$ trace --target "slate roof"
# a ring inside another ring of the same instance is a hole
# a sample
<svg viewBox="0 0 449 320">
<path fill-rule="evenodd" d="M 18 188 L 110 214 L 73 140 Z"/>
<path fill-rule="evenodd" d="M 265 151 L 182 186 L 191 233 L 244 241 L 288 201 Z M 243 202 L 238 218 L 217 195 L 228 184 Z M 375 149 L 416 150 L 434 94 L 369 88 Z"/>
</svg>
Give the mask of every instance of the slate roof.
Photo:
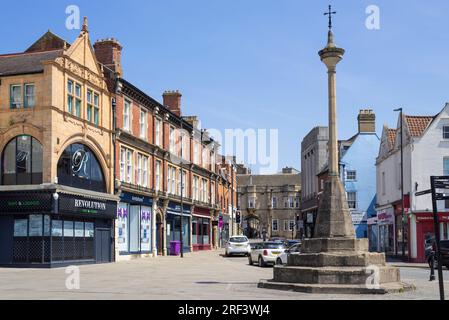
<svg viewBox="0 0 449 320">
<path fill-rule="evenodd" d="M 43 61 L 54 60 L 62 54 L 63 50 L 55 50 L 51 51 L 48 51 L 32 53 L 26 53 L 12 54 L 0 55 L 0 76 L 14 75 L 36 73 L 43 72 L 44 68 L 42 64 Z"/>
<path fill-rule="evenodd" d="M 411 137 L 418 137 L 422 136 L 422 135 L 432 121 L 433 121 L 434 117 L 430 116 L 405 116 L 405 120 L 409 129 Z"/>
</svg>

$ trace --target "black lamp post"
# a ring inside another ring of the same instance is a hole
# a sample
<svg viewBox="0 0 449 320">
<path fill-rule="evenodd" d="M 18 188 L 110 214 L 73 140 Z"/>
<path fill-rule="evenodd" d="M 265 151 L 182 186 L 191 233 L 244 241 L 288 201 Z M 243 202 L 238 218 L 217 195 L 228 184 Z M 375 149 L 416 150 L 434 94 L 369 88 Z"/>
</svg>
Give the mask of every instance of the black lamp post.
<svg viewBox="0 0 449 320">
<path fill-rule="evenodd" d="M 183 123 L 181 118 L 181 142 L 180 155 L 181 161 L 180 159 L 181 165 L 181 171 L 180 169 L 181 175 L 180 179 L 181 187 L 181 193 L 180 197 L 181 197 L 180 201 L 181 207 L 181 213 L 180 220 L 181 228 L 180 230 L 181 240 L 180 257 L 182 258 L 184 257 L 183 252 L 183 217 L 184 213 L 183 206 L 183 193 L 184 189 L 183 182 L 183 137 L 184 139 L 183 132 Z"/>
<path fill-rule="evenodd" d="M 401 163 L 401 218 L 402 224 L 401 222 L 402 231 L 401 229 L 402 235 L 402 257 L 404 260 L 405 256 L 405 212 L 404 203 L 405 205 L 404 196 L 404 174 L 403 169 L 404 171 L 403 162 L 403 108 L 399 108 L 394 110 L 396 112 L 400 112 L 400 129 L 401 135 L 400 133 Z"/>
</svg>

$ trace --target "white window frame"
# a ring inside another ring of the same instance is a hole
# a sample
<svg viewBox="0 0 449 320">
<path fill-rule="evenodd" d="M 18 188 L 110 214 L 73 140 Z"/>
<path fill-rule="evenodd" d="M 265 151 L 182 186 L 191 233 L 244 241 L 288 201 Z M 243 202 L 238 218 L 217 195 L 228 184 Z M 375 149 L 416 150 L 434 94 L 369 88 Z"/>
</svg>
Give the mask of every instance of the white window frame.
<svg viewBox="0 0 449 320">
<path fill-rule="evenodd" d="M 120 179 L 122 182 L 126 182 L 126 148 L 122 147 L 121 146 L 120 155 Z"/>
<path fill-rule="evenodd" d="M 169 131 L 169 151 L 170 153 L 175 154 L 175 128 L 172 126 L 170 126 Z"/>
<path fill-rule="evenodd" d="M 357 192 L 347 192 L 347 197 L 349 209 L 357 209 L 358 204 L 357 203 Z M 350 195 L 354 195 L 354 200 L 352 199 L 350 199 Z M 351 205 L 353 202 L 353 206 Z"/>
<path fill-rule="evenodd" d="M 160 146 L 162 145 L 161 141 L 162 133 L 162 121 L 160 118 L 156 117 L 155 120 L 155 145 Z"/>
<path fill-rule="evenodd" d="M 129 149 L 125 148 L 126 152 L 126 182 L 129 183 L 133 183 L 133 151 Z"/>
<path fill-rule="evenodd" d="M 139 119 L 140 137 L 141 139 L 146 140 L 148 135 L 147 134 L 148 129 L 147 116 L 148 116 L 147 111 L 141 108 L 140 110 Z"/>
<path fill-rule="evenodd" d="M 161 170 L 160 172 L 161 166 L 161 161 L 157 160 L 156 159 L 155 168 L 155 186 L 155 190 L 158 191 L 160 190 L 160 184 Z"/>
<path fill-rule="evenodd" d="M 130 132 L 131 130 L 131 113 L 132 103 L 130 100 L 126 99 L 124 99 L 123 116 L 123 129 Z"/>
<path fill-rule="evenodd" d="M 346 180 L 351 181 L 357 181 L 357 171 L 355 170 L 347 170 L 346 173 Z"/>
</svg>

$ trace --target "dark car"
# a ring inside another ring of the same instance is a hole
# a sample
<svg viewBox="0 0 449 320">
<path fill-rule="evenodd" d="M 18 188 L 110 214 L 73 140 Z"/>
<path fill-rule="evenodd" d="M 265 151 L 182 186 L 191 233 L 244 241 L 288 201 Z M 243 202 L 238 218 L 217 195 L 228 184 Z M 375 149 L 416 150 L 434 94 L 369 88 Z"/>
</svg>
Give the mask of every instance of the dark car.
<svg viewBox="0 0 449 320">
<path fill-rule="evenodd" d="M 442 261 L 442 265 L 449 269 L 449 240 L 442 240 L 440 241 L 441 253 Z"/>
<path fill-rule="evenodd" d="M 449 269 L 449 240 L 442 240 L 440 241 L 441 253 L 442 261 L 442 265 Z M 430 239 L 426 239 L 425 250 L 426 260 L 429 261 L 430 254 L 435 250 L 434 247 L 434 238 L 428 238 Z M 438 264 L 437 257 L 435 257 L 435 268 L 436 268 Z"/>
</svg>

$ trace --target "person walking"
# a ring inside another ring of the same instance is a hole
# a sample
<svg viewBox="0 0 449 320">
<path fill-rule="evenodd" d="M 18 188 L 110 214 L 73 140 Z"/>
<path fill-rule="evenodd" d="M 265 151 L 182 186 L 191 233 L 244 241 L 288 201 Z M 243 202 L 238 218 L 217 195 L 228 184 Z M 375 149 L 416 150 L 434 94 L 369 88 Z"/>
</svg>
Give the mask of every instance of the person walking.
<svg viewBox="0 0 449 320">
<path fill-rule="evenodd" d="M 429 252 L 427 259 L 430 269 L 430 277 L 429 281 L 435 281 L 435 267 L 436 249 L 436 244 L 434 241 Z"/>
</svg>

